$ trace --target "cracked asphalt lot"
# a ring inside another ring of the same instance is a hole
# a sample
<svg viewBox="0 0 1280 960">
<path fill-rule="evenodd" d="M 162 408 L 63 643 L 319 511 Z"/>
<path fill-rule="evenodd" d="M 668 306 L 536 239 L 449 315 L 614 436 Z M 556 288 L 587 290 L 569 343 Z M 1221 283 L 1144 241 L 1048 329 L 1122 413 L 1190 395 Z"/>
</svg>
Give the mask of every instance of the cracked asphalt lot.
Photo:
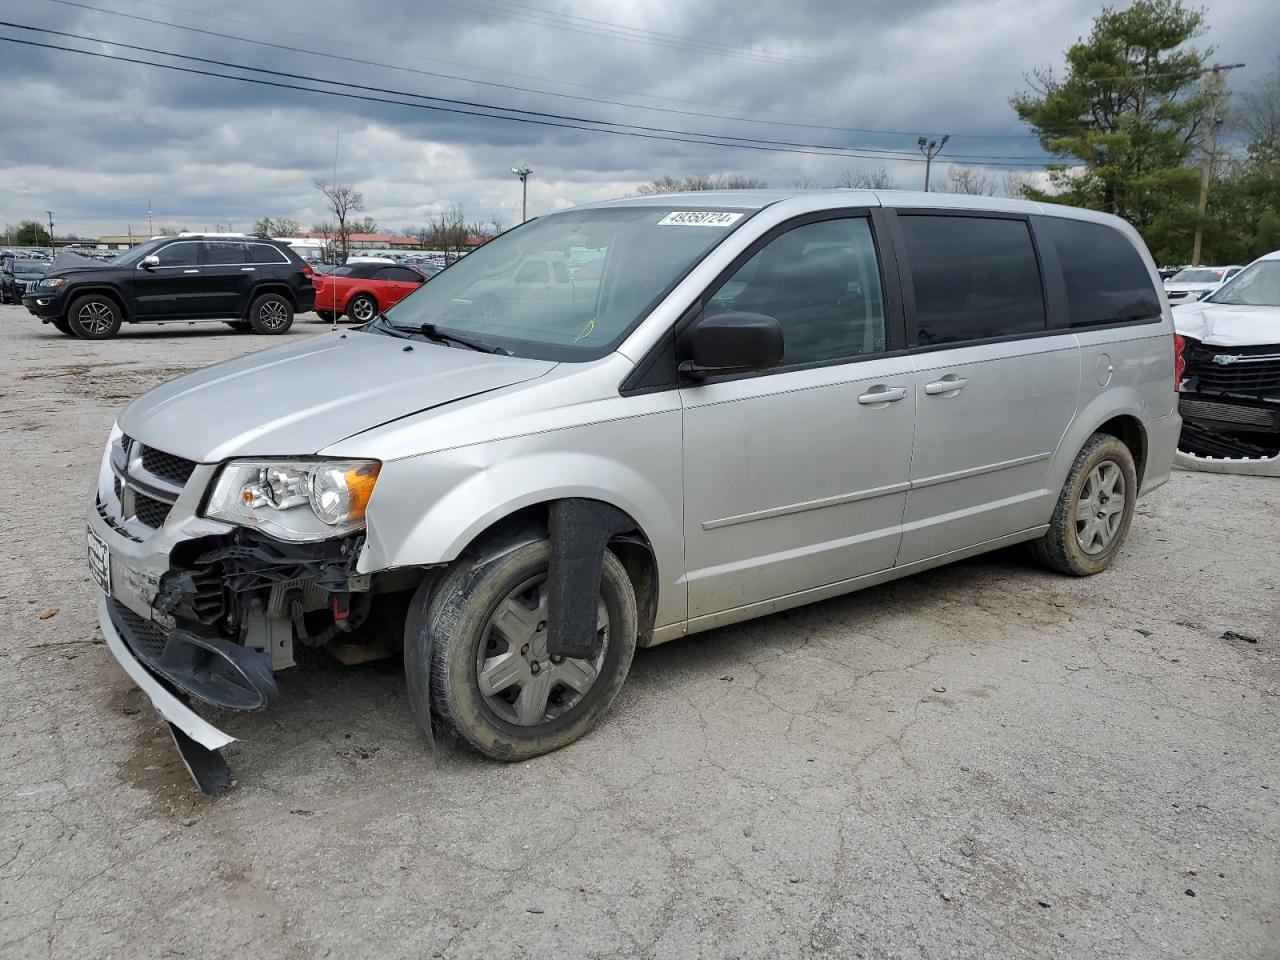
<svg viewBox="0 0 1280 960">
<path fill-rule="evenodd" d="M 172 375 L 267 345 L 219 326 L 132 328 L 104 345 L 70 340 L 8 306 L 0 314 L 8 345 L 0 364 L 0 431 L 8 484 L 0 505 L 6 537 L 0 588 L 12 630 L 0 649 L 0 956 L 7 958 L 490 958 L 494 957 L 1271 958 L 1280 954 L 1280 481 L 1183 473 L 1141 504 L 1127 546 L 1112 571 L 1083 581 L 1046 573 L 1010 551 L 638 654 L 627 686 L 601 729 L 567 750 L 515 766 L 483 761 L 446 738 L 432 757 L 413 726 L 398 663 L 343 668 L 321 656 L 280 677 L 284 702 L 265 714 L 215 717 L 242 740 L 228 752 L 239 786 L 212 802 L 196 794 L 153 713 L 100 643 L 85 560 L 83 500 L 116 410 L 129 398 Z M 325 335 L 320 324 L 301 323 L 290 336 Z"/>
</svg>

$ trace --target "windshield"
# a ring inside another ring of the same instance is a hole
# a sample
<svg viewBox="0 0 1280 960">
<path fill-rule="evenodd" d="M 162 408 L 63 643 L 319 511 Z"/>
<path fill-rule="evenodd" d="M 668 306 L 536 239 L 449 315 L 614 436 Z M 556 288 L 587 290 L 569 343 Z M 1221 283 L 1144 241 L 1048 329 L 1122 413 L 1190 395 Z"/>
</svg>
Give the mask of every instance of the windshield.
<svg viewBox="0 0 1280 960">
<path fill-rule="evenodd" d="M 1280 306 L 1280 259 L 1255 262 L 1243 270 L 1233 279 L 1208 298 L 1208 302 L 1238 305 L 1261 306 Z"/>
<path fill-rule="evenodd" d="M 173 238 L 167 237 L 159 237 L 138 245 L 114 258 L 111 262 L 115 265 L 127 266 L 136 264 L 143 258 L 150 254 L 160 246 Z"/>
<path fill-rule="evenodd" d="M 1174 283 L 1218 283 L 1222 278 L 1222 271 L 1208 268 L 1190 268 L 1179 271 L 1167 282 Z"/>
<path fill-rule="evenodd" d="M 387 312 L 391 324 L 403 329 L 416 329 L 426 323 L 523 357 L 579 361 L 601 356 L 613 348 L 700 259 L 748 216 L 748 211 L 698 211 L 653 205 L 568 211 L 531 221 L 487 243 L 443 271 Z"/>
</svg>

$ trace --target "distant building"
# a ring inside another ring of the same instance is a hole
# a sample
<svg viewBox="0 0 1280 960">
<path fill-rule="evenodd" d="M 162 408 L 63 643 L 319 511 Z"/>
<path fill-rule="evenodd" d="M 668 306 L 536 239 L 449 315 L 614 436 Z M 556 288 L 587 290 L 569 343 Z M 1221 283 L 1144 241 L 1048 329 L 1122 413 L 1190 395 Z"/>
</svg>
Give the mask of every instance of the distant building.
<svg viewBox="0 0 1280 960">
<path fill-rule="evenodd" d="M 412 237 L 382 233 L 352 233 L 349 238 L 349 249 L 394 249 L 398 248 L 417 249 L 421 247 L 420 243 Z"/>
</svg>

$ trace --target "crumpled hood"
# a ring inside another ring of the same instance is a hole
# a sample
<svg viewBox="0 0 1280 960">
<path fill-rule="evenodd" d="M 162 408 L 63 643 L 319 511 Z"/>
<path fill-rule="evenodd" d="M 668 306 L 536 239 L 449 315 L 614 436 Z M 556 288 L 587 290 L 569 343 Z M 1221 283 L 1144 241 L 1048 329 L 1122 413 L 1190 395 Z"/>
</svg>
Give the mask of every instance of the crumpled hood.
<svg viewBox="0 0 1280 960">
<path fill-rule="evenodd" d="M 340 440 L 404 416 L 542 376 L 555 366 L 554 362 L 498 356 L 421 341 L 353 331 L 324 334 L 215 365 L 159 386 L 130 403 L 118 418 L 124 433 L 156 448 L 197 462 L 217 462 L 231 457 L 310 455 Z"/>
<path fill-rule="evenodd" d="M 1280 344 L 1280 307 L 1248 306 L 1200 302 L 1175 307 L 1172 312 L 1176 331 L 1180 334 L 1210 345 L 1227 347 Z"/>
</svg>

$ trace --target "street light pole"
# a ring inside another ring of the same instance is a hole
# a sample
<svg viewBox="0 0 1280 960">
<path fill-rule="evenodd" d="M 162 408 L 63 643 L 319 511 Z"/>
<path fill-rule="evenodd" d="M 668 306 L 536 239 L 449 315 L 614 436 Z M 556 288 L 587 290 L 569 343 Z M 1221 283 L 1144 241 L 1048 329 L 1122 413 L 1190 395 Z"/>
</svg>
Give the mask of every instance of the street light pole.
<svg viewBox="0 0 1280 960">
<path fill-rule="evenodd" d="M 513 173 L 519 178 L 522 184 L 522 223 L 527 221 L 527 181 L 534 171 L 527 166 L 523 165 L 517 168 L 511 168 Z"/>
<path fill-rule="evenodd" d="M 926 163 L 924 186 L 924 192 L 930 192 L 930 175 L 932 159 L 942 151 L 949 139 L 949 134 L 942 136 L 941 141 L 928 140 L 924 137 L 919 137 L 917 143 L 919 149 L 925 157 Z"/>
<path fill-rule="evenodd" d="M 53 237 L 54 229 L 53 216 L 51 211 L 46 211 L 48 218 L 48 222 L 50 241 L 50 256 L 52 260 L 56 256 L 55 252 L 54 235 Z"/>
</svg>

